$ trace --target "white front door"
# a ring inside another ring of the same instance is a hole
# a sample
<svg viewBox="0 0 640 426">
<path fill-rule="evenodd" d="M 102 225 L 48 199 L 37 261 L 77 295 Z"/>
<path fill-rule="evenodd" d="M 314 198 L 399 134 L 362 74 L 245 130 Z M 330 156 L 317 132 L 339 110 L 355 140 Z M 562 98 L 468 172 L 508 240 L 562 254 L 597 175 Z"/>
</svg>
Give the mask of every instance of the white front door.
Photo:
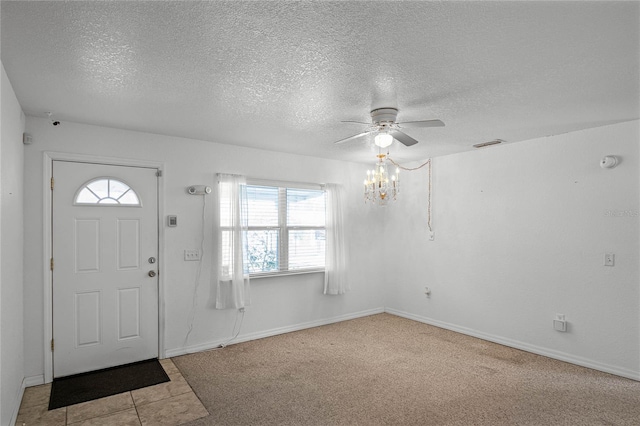
<svg viewBox="0 0 640 426">
<path fill-rule="evenodd" d="M 158 357 L 158 240 L 157 169 L 60 161 L 53 161 L 52 224 L 53 364 L 55 378 Z"/>
</svg>

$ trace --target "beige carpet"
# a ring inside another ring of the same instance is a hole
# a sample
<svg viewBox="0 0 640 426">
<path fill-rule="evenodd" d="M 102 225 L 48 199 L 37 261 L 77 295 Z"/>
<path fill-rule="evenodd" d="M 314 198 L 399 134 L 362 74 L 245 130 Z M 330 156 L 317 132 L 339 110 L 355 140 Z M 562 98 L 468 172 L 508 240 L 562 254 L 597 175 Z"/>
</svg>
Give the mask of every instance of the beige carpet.
<svg viewBox="0 0 640 426">
<path fill-rule="evenodd" d="M 606 425 L 640 425 L 640 382 L 576 366 L 387 314 L 382 314 L 230 346 L 222 349 L 177 357 L 173 360 L 211 415 L 187 424 L 192 425 Z"/>
</svg>

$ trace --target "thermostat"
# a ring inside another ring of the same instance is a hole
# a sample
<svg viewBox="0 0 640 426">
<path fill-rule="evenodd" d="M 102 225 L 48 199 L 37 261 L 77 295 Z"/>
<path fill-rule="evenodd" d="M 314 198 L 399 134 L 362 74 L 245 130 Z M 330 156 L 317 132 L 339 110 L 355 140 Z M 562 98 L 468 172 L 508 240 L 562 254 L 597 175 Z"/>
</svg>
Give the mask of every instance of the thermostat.
<svg viewBox="0 0 640 426">
<path fill-rule="evenodd" d="M 175 215 L 169 215 L 167 219 L 167 223 L 169 227 L 176 227 L 177 225 L 177 216 Z"/>
</svg>

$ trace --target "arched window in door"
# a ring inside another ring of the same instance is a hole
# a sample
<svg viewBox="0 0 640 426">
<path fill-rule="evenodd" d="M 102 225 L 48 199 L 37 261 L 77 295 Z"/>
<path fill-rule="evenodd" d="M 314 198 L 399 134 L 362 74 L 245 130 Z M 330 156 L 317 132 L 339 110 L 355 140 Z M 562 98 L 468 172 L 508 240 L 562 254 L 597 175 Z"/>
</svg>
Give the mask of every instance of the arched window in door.
<svg viewBox="0 0 640 426">
<path fill-rule="evenodd" d="M 135 191 L 128 185 L 122 181 L 111 177 L 100 177 L 91 180 L 80 187 L 75 196 L 74 201 L 74 205 L 116 206 L 141 206 L 141 202 L 139 197 Z"/>
</svg>

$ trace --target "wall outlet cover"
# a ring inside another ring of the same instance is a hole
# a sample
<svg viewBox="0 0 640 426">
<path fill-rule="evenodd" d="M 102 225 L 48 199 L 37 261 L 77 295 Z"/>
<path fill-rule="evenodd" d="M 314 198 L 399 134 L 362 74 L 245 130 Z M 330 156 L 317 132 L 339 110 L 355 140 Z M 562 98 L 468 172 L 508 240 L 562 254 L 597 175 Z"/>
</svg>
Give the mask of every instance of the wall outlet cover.
<svg viewBox="0 0 640 426">
<path fill-rule="evenodd" d="M 562 320 L 557 320 L 557 319 L 553 321 L 553 324 L 554 328 L 556 331 L 565 332 L 567 331 L 567 325 L 566 321 Z"/>
<path fill-rule="evenodd" d="M 615 264 L 615 254 L 611 253 L 608 253 L 604 255 L 604 266 L 614 266 Z"/>
</svg>

